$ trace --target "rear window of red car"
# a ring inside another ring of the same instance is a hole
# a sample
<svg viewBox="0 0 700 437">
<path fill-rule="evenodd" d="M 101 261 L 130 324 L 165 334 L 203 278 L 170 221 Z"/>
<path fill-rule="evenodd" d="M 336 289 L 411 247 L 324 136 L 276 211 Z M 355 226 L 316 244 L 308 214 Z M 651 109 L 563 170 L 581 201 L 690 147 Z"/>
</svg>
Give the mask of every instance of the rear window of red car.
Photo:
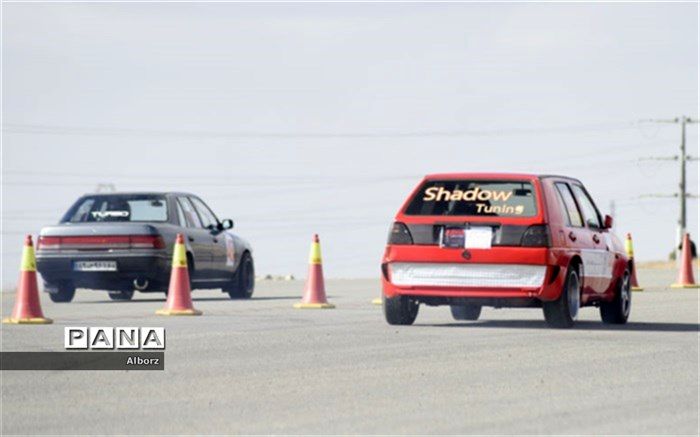
<svg viewBox="0 0 700 437">
<path fill-rule="evenodd" d="M 431 180 L 424 183 L 411 200 L 404 212 L 406 215 L 429 216 L 484 216 L 507 217 L 531 217 L 537 215 L 537 205 L 534 188 L 530 182 L 524 181 L 445 180 Z"/>
</svg>

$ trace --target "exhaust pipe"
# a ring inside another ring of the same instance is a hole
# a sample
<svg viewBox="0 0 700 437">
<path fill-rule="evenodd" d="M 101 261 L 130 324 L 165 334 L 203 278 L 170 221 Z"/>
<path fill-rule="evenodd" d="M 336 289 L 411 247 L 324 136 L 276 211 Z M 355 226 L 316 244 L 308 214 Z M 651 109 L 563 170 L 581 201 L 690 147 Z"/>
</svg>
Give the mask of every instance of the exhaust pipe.
<svg viewBox="0 0 700 437">
<path fill-rule="evenodd" d="M 148 286 L 150 282 L 146 279 L 142 278 L 137 278 L 133 280 L 133 285 L 137 290 L 141 291 L 145 290 Z"/>
</svg>

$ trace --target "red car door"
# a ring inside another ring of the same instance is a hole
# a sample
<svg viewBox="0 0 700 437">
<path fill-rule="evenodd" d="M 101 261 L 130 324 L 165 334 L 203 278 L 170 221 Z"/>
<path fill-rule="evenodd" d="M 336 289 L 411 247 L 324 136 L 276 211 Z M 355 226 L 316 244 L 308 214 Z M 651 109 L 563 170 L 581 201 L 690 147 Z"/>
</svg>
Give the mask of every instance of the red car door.
<svg viewBox="0 0 700 437">
<path fill-rule="evenodd" d="M 588 248 L 584 257 L 584 268 L 588 271 L 584 274 L 591 279 L 591 285 L 596 293 L 604 293 L 608 288 L 612 279 L 613 256 L 608 243 L 608 239 L 599 213 L 591 198 L 582 186 L 577 184 L 571 184 L 572 191 L 582 213 L 586 227 L 586 237 Z"/>
<path fill-rule="evenodd" d="M 581 212 L 568 183 L 560 181 L 554 184 L 557 193 L 566 217 L 566 219 L 560 232 L 559 241 L 564 241 L 563 245 L 568 249 L 570 253 L 575 253 L 579 255 L 583 261 L 583 277 L 581 278 L 584 296 L 595 292 L 597 286 L 595 277 L 590 275 L 588 269 L 586 260 L 590 258 L 589 250 L 593 250 L 592 237 L 585 225 Z"/>
</svg>

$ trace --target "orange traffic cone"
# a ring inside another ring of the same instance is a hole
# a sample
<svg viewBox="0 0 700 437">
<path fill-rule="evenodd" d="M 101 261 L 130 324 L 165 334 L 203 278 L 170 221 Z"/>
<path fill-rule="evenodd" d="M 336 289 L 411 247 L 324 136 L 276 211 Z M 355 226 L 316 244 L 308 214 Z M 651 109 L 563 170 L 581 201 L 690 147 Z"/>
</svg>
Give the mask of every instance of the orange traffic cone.
<svg viewBox="0 0 700 437">
<path fill-rule="evenodd" d="M 27 235 L 24 245 L 16 300 L 11 317 L 2 320 L 3 323 L 20 324 L 51 324 L 52 320 L 44 317 L 41 309 L 36 274 L 36 263 L 33 245 L 31 235 Z"/>
<path fill-rule="evenodd" d="M 319 238 L 317 234 L 314 234 L 310 251 L 309 260 L 309 271 L 306 283 L 303 297 L 301 302 L 294 304 L 294 308 L 301 309 L 328 309 L 335 308 L 335 306 L 327 302 L 325 291 Z"/>
<path fill-rule="evenodd" d="M 631 234 L 627 233 L 625 244 L 625 248 L 631 267 L 630 289 L 633 291 L 643 291 L 643 288 L 639 286 L 637 278 L 636 268 L 634 260 L 634 253 L 632 239 Z"/>
<path fill-rule="evenodd" d="M 173 252 L 172 268 L 167 299 L 165 308 L 156 311 L 156 314 L 169 316 L 178 315 L 189 315 L 187 316 L 201 315 L 202 312 L 193 308 L 186 254 L 184 243 L 184 238 L 182 234 L 178 234 Z"/>
<path fill-rule="evenodd" d="M 694 278 L 689 234 L 687 232 L 683 238 L 681 258 L 681 265 L 676 282 L 670 286 L 673 288 L 699 288 L 700 286 L 696 284 Z"/>
</svg>

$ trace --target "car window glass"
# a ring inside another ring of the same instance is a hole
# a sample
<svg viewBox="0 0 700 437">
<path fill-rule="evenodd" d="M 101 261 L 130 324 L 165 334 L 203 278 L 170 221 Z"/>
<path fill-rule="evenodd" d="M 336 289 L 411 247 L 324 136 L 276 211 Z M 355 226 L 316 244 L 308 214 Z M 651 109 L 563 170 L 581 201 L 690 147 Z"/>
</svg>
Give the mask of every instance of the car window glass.
<svg viewBox="0 0 700 437">
<path fill-rule="evenodd" d="M 163 195 L 147 194 L 122 194 L 118 195 L 95 195 L 84 198 L 75 206 L 71 209 L 64 220 L 70 222 L 166 222 L 168 218 L 167 204 Z"/>
<path fill-rule="evenodd" d="M 137 199 L 128 201 L 129 208 L 131 216 L 131 221 L 167 221 L 167 209 L 166 202 L 162 199 L 157 200 L 149 199 Z"/>
<path fill-rule="evenodd" d="M 557 204 L 559 205 L 558 210 L 559 216 L 564 224 L 571 227 L 571 220 L 569 216 L 569 212 L 567 210 L 567 206 L 562 197 L 562 194 L 559 187 L 555 187 L 554 191 L 556 192 Z"/>
<path fill-rule="evenodd" d="M 592 201 L 582 187 L 573 184 L 572 188 L 576 199 L 581 208 L 586 223 L 589 227 L 598 228 L 602 228 L 601 224 L 600 217 L 596 208 Z"/>
<path fill-rule="evenodd" d="M 88 221 L 89 213 L 92 207 L 95 202 L 95 198 L 89 198 L 84 200 L 72 215 L 69 219 L 70 222 L 83 222 Z"/>
<path fill-rule="evenodd" d="M 190 199 L 194 205 L 196 209 L 199 214 L 203 224 L 203 227 L 212 229 L 216 228 L 218 224 L 218 220 L 216 218 L 206 205 L 199 199 L 195 197 L 190 197 Z"/>
<path fill-rule="evenodd" d="M 556 183 L 557 192 L 559 193 L 560 199 L 563 203 L 565 207 L 567 222 L 569 226 L 578 227 L 583 227 L 583 222 L 580 213 L 572 194 L 567 184 L 563 183 Z"/>
<path fill-rule="evenodd" d="M 429 180 L 417 191 L 405 210 L 405 214 L 421 216 L 485 216 L 508 217 L 531 217 L 537 215 L 537 208 L 536 193 L 531 183 L 527 181 L 464 180 Z"/>
<path fill-rule="evenodd" d="M 183 211 L 188 227 L 203 227 L 201 222 L 194 208 L 188 199 L 184 197 L 178 197 L 178 201 Z"/>
<path fill-rule="evenodd" d="M 187 227 L 188 225 L 186 221 L 184 213 L 180 204 L 178 201 L 175 202 L 178 219 L 178 221 L 181 227 Z"/>
</svg>

